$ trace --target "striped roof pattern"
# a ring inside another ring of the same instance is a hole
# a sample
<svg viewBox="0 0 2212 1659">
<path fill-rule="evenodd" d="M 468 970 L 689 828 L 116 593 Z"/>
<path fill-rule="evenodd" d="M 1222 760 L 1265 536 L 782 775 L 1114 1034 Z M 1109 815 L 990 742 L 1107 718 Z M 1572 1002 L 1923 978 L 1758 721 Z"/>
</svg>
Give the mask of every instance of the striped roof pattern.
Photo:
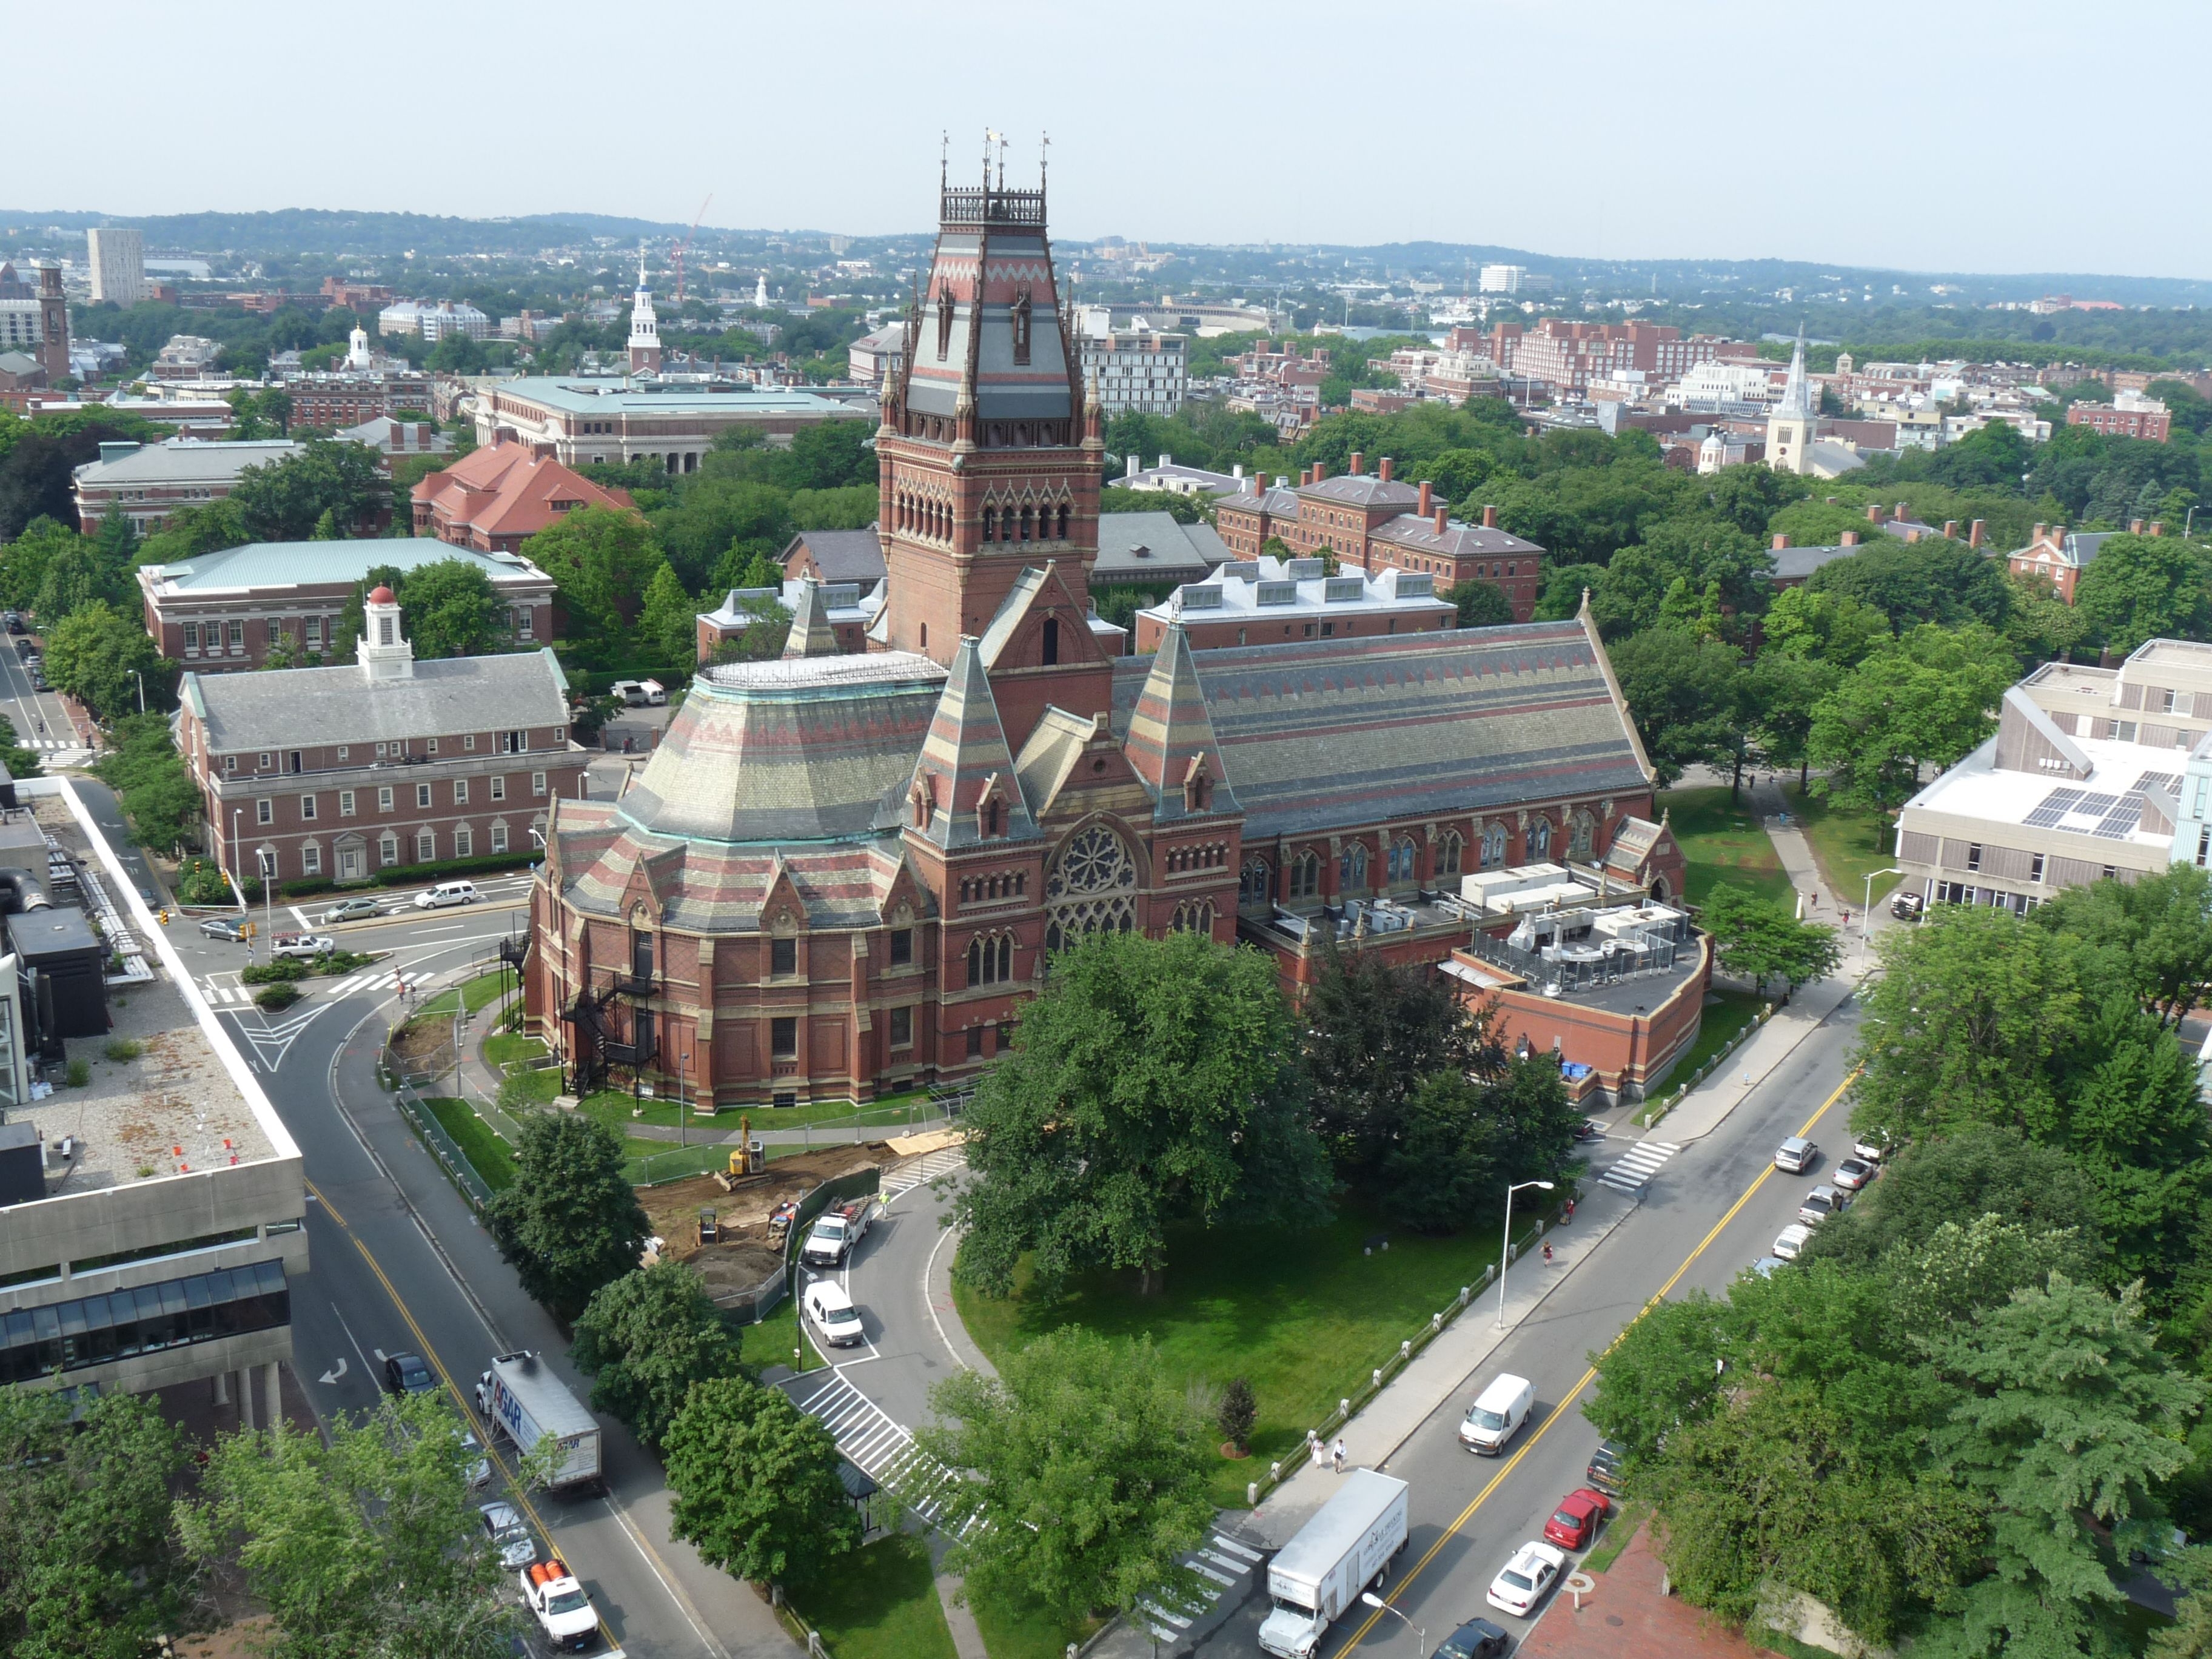
<svg viewBox="0 0 2212 1659">
<path fill-rule="evenodd" d="M 1572 793 L 1630 792 L 1650 787 L 1621 708 L 1614 701 L 1590 635 L 1571 621 L 1376 638 L 1344 638 L 1195 652 L 1194 663 L 1227 776 L 1245 813 L 1247 839 L 1328 831 L 1407 817 L 1504 808 Z M 1126 659 L 1116 667 L 1115 727 L 1127 732 L 1152 669 L 1148 659 Z"/>
<path fill-rule="evenodd" d="M 699 677 L 638 781 L 617 805 L 623 819 L 637 829 L 671 838 L 736 844 L 802 842 L 865 837 L 893 823 L 939 697 L 945 672 L 929 659 L 902 652 L 726 665 Z"/>
<path fill-rule="evenodd" d="M 923 834 L 935 845 L 949 848 L 975 845 L 981 840 L 976 813 L 987 793 L 994 787 L 1006 805 L 1006 838 L 1015 841 L 1035 840 L 1039 834 L 1015 775 L 1013 760 L 975 636 L 964 636 L 957 651 L 914 769 L 915 783 L 926 791 L 934 807 Z"/>
<path fill-rule="evenodd" d="M 1241 809 L 1229 781 L 1193 653 L 1181 624 L 1171 624 L 1132 708 L 1125 729 L 1124 749 L 1132 766 L 1154 798 L 1156 822 L 1185 817 L 1183 786 L 1194 766 L 1201 763 L 1215 786 L 1211 808 L 1212 812 L 1234 813 Z"/>
<path fill-rule="evenodd" d="M 623 823 L 617 803 L 562 803 L 556 827 L 567 898 L 586 915 L 622 915 L 639 864 L 650 866 L 648 879 L 661 896 L 665 926 L 700 933 L 757 931 L 767 897 L 780 878 L 787 878 L 812 928 L 860 928 L 876 925 L 903 861 L 899 843 L 890 837 L 787 848 L 744 848 L 685 842 L 637 830 Z"/>
</svg>

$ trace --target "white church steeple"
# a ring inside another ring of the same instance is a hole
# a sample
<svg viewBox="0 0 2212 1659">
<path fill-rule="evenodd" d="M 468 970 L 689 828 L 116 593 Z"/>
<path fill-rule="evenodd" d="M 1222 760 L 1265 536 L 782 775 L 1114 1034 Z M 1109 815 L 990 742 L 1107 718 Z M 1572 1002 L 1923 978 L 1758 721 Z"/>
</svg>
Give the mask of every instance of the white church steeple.
<svg viewBox="0 0 2212 1659">
<path fill-rule="evenodd" d="M 1804 337 L 1802 323 L 1782 398 L 1767 418 L 1766 463 L 1773 470 L 1802 475 L 1809 472 L 1817 409 L 1806 372 Z"/>
<path fill-rule="evenodd" d="M 356 654 L 367 682 L 412 678 L 414 665 L 413 648 L 402 635 L 400 608 L 391 588 L 381 584 L 367 596 L 364 605 L 364 623 Z"/>
<path fill-rule="evenodd" d="M 628 348 L 629 372 L 634 375 L 658 374 L 661 362 L 661 349 L 652 295 L 647 283 L 645 245 L 641 240 L 639 254 L 639 277 L 635 296 Z"/>
</svg>

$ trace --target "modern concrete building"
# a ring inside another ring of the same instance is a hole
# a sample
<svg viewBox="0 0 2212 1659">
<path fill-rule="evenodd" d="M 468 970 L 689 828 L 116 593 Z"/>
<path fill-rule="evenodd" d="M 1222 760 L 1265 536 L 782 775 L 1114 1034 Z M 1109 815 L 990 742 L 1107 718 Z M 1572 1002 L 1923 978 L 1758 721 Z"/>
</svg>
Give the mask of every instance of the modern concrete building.
<svg viewBox="0 0 2212 1659">
<path fill-rule="evenodd" d="M 2046 664 L 2005 694 L 1996 736 L 1917 793 L 1900 811 L 1896 854 L 1907 885 L 1929 901 L 1993 905 L 2024 913 L 2056 890 L 2108 877 L 2130 882 L 2176 861 L 2212 861 L 2207 796 L 2212 783 L 2212 645 L 2162 639 L 2148 641 L 2115 668 Z"/>
<path fill-rule="evenodd" d="M 1095 374 L 1102 403 L 1109 417 L 1129 412 L 1171 416 L 1179 411 L 1187 392 L 1188 336 L 1143 329 L 1079 334 L 1078 343 L 1079 365 L 1085 376 Z"/>
<path fill-rule="evenodd" d="M 388 587 L 371 593 L 355 664 L 256 674 L 185 673 L 179 689 L 177 743 L 204 802 L 207 842 L 225 869 L 251 878 L 270 860 L 277 880 L 322 877 L 346 883 L 398 866 L 518 852 L 544 831 L 553 799 L 584 794 L 586 753 L 569 737 L 567 682 L 551 651 L 417 661 L 400 630 L 400 609 Z"/>
<path fill-rule="evenodd" d="M 91 278 L 90 298 L 95 303 L 111 301 L 126 309 L 148 299 L 143 231 L 134 228 L 108 227 L 88 230 L 88 260 Z"/>
<path fill-rule="evenodd" d="M 334 646 L 339 617 L 371 568 L 387 566 L 406 571 L 453 559 L 481 569 L 507 608 L 510 630 L 517 645 L 537 646 L 552 640 L 554 584 L 550 575 L 518 553 L 462 548 L 427 538 L 247 544 L 137 570 L 146 627 L 162 655 L 200 672 L 258 670 L 281 639 L 287 641 L 295 662 L 325 654 Z"/>
<path fill-rule="evenodd" d="M 307 1268 L 302 1157 L 246 1064 L 65 779 L 18 781 L 30 811 L 9 813 L 0 835 L 13 863 L 34 856 L 40 872 L 67 870 L 82 895 L 85 915 L 120 957 L 131 994 L 115 1003 L 113 1033 L 143 1043 L 141 1060 L 96 1067 L 91 1084 L 30 1098 L 19 980 L 25 963 L 16 928 L 0 969 L 0 1383 L 139 1392 L 211 1382 L 218 1402 L 235 1386 L 246 1421 L 272 1418 L 280 1408 L 277 1368 L 293 1356 L 289 1282 Z M 54 908 L 15 916 L 76 916 L 57 890 Z M 92 1054 L 94 1038 L 61 1039 L 66 1054 Z"/>
<path fill-rule="evenodd" d="M 486 447 L 504 438 L 550 446 L 553 456 L 565 465 L 653 460 L 672 473 L 695 471 L 718 433 L 733 427 L 748 428 L 783 443 L 807 426 L 827 421 L 867 418 L 864 410 L 808 392 L 761 390 L 715 381 L 704 386 L 678 381 L 629 383 L 613 379 L 522 377 L 488 388 L 478 395 L 476 413 L 478 443 Z"/>
</svg>

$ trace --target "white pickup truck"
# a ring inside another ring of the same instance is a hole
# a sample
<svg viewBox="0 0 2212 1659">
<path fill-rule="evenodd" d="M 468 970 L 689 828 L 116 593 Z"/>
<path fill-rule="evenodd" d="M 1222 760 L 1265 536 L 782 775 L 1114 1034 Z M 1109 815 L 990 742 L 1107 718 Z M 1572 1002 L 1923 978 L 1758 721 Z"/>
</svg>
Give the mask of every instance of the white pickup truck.
<svg viewBox="0 0 2212 1659">
<path fill-rule="evenodd" d="M 580 1651 L 592 1645 L 599 1627 L 599 1619 L 586 1592 L 568 1567 L 557 1556 L 525 1566 L 519 1574 L 523 1596 L 548 1643 L 557 1650 Z"/>
<path fill-rule="evenodd" d="M 799 1255 L 804 1265 L 817 1267 L 841 1266 L 869 1228 L 874 1200 L 865 1198 L 832 1206 L 818 1218 L 809 1232 Z"/>
</svg>

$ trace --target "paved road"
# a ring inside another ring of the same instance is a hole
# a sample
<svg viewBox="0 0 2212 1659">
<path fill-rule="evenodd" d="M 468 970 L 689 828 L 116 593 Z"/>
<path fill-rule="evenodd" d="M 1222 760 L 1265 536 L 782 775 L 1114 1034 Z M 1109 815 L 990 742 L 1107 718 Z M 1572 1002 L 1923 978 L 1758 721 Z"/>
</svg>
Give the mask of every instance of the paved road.
<svg viewBox="0 0 2212 1659">
<path fill-rule="evenodd" d="M 85 752 L 61 697 L 52 691 L 37 692 L 14 647 L 18 637 L 0 634 L 0 710 L 15 727 L 20 741 L 46 752 L 74 751 L 81 757 Z"/>
<path fill-rule="evenodd" d="M 352 927 L 342 936 L 349 949 L 391 951 L 384 972 L 316 993 L 281 1016 L 218 1001 L 304 1155 L 310 1189 L 311 1273 L 294 1289 L 295 1368 L 317 1413 L 362 1411 L 374 1403 L 379 1354 L 411 1348 L 429 1358 L 467 1410 L 476 1376 L 490 1354 L 523 1347 L 539 1351 L 583 1397 L 588 1390 L 567 1362 L 565 1340 L 548 1315 L 525 1297 L 483 1231 L 374 1079 L 374 1055 L 396 1009 L 388 974 L 435 976 L 489 956 L 520 911 L 487 904 Z M 643 1657 L 787 1656 L 795 1650 L 752 1593 L 668 1537 L 667 1496 L 658 1466 L 619 1425 L 602 1417 L 611 1492 L 606 1498 L 534 1500 L 542 1525 L 590 1590 L 612 1641 Z M 203 986 L 231 984 L 246 948 L 209 939 L 181 917 L 168 932 Z"/>
<path fill-rule="evenodd" d="M 1484 1593 L 1498 1569 L 1521 1542 L 1536 1538 L 1557 1499 L 1579 1485 L 1596 1435 L 1579 1413 L 1590 1385 L 1589 1362 L 1654 1296 L 1719 1291 L 1761 1255 L 1794 1216 L 1801 1192 L 1831 1170 L 1838 1146 L 1847 1145 L 1843 1105 L 1831 1103 L 1845 1078 L 1856 1006 L 1847 1001 L 1711 1134 L 1686 1145 L 1656 1170 L 1640 1206 L 1495 1353 L 1480 1377 L 1425 1422 L 1382 1467 L 1411 1481 L 1411 1545 L 1385 1593 L 1425 1638 L 1423 1657 L 1462 1620 L 1484 1615 L 1522 1634 L 1534 1626 L 1488 1607 Z M 1536 1410 L 1502 1461 L 1471 1456 L 1457 1443 L 1457 1419 L 1480 1384 L 1501 1370 L 1527 1376 L 1535 1383 Z M 1385 1613 L 1340 1620 L 1322 1652 L 1414 1656 L 1418 1632 Z M 1258 1653 L 1255 1632 L 1268 1607 L 1264 1594 L 1255 1597 L 1200 1650 L 1209 1656 Z M 1771 1150 L 1785 1135 L 1810 1132 L 1826 1151 L 1822 1164 L 1803 1177 L 1772 1170 Z M 1616 1141 L 1591 1159 L 1600 1168 L 1627 1148 Z"/>
</svg>

